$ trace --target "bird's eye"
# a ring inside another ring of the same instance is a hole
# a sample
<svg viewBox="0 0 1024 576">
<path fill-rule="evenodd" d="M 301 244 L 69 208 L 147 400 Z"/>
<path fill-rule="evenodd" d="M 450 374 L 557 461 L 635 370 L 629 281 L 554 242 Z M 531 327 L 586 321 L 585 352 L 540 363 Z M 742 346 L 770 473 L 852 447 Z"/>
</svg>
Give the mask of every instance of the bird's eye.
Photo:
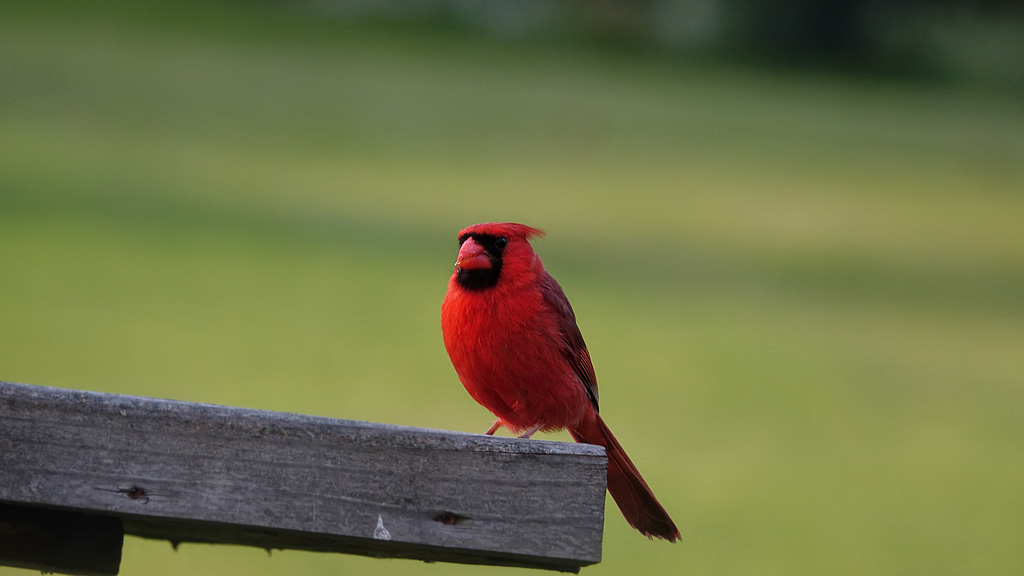
<svg viewBox="0 0 1024 576">
<path fill-rule="evenodd" d="M 495 247 L 500 250 L 504 249 L 508 245 L 508 241 L 506 237 L 498 237 L 494 242 Z"/>
</svg>

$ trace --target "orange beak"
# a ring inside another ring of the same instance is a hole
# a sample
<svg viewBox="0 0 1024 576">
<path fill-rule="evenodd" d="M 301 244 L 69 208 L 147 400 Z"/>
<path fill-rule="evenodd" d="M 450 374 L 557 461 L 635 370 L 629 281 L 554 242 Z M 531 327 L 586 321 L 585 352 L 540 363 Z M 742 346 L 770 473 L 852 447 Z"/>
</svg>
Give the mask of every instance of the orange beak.
<svg viewBox="0 0 1024 576">
<path fill-rule="evenodd" d="M 483 247 L 470 236 L 462 245 L 457 258 L 456 267 L 463 270 L 488 269 L 491 268 L 491 261 L 489 256 Z"/>
</svg>

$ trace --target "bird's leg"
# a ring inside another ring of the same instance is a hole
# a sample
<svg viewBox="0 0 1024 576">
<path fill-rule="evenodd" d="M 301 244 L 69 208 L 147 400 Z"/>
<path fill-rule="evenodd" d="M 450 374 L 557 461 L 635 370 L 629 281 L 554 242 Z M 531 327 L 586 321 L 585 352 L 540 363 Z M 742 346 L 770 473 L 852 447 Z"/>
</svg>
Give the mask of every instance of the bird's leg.
<svg viewBox="0 0 1024 576">
<path fill-rule="evenodd" d="M 519 438 L 524 439 L 528 439 L 535 433 L 541 429 L 543 425 L 543 422 L 539 422 L 526 431 L 525 433 L 519 436 Z"/>
<path fill-rule="evenodd" d="M 487 435 L 494 435 L 495 433 L 500 427 L 501 419 L 497 419 L 493 424 L 485 433 Z"/>
</svg>

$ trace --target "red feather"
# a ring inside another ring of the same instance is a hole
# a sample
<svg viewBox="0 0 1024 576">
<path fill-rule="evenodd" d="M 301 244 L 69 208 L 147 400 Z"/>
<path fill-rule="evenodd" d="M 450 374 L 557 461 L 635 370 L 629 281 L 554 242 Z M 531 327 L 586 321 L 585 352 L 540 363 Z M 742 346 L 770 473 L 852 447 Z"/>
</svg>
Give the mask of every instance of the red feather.
<svg viewBox="0 0 1024 576">
<path fill-rule="evenodd" d="M 598 413 L 598 388 L 591 360 L 570 304 L 556 280 L 548 274 L 527 240 L 542 235 L 541 231 L 519 224 L 486 223 L 469 227 L 459 233 L 462 249 L 442 306 L 442 328 L 445 344 L 458 376 L 472 397 L 499 418 L 497 424 L 515 432 L 568 429 L 576 441 L 604 446 L 608 457 L 608 489 L 630 525 L 645 535 L 675 541 L 681 537 L 678 530 Z"/>
</svg>

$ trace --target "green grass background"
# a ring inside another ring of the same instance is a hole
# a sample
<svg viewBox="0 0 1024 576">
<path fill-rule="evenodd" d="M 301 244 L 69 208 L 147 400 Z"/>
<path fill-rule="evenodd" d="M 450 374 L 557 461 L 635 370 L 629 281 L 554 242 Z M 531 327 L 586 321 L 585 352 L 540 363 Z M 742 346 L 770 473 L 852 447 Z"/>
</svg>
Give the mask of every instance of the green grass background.
<svg viewBox="0 0 1024 576">
<path fill-rule="evenodd" d="M 527 43 L 435 30 L 358 26 L 259 3 L 5 3 L 0 35 L 0 379 L 455 430 L 483 431 L 492 418 L 462 391 L 440 342 L 439 311 L 461 227 L 479 221 L 512 219 L 548 230 L 535 246 L 574 304 L 600 378 L 603 413 L 683 531 L 683 544 L 651 543 L 629 529 L 609 500 L 603 561 L 586 574 L 1019 574 L 1024 568 L 1024 107 L 1021 96 L 972 88 L 679 61 L 558 42 Z M 323 554 L 184 544 L 127 539 L 121 574 L 476 574 L 480 568 Z"/>
</svg>

